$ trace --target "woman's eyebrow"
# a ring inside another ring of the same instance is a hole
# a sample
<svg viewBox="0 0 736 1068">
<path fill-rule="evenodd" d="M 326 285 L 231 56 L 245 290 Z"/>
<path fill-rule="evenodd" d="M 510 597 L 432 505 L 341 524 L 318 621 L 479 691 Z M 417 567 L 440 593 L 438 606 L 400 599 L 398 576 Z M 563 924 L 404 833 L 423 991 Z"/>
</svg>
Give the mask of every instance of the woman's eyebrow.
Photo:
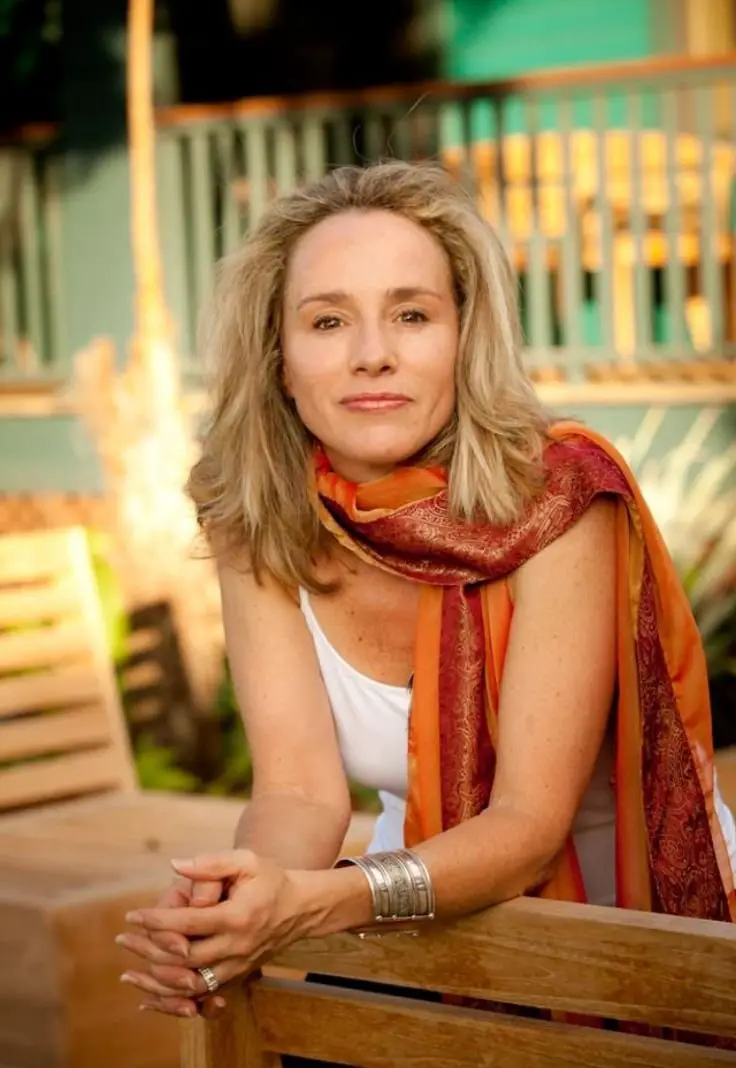
<svg viewBox="0 0 736 1068">
<path fill-rule="evenodd" d="M 394 300 L 409 300 L 424 296 L 428 296 L 438 299 L 442 299 L 442 295 L 435 290 L 424 286 L 404 286 L 393 288 L 387 291 L 387 298 Z M 310 303 L 330 303 L 337 304 L 347 302 L 350 298 L 346 292 L 338 290 L 310 294 L 301 299 L 297 306 L 297 310 Z"/>
<path fill-rule="evenodd" d="M 300 300 L 297 306 L 297 310 L 310 303 L 344 303 L 349 299 L 348 294 L 343 291 L 329 291 L 327 292 L 318 293 L 308 295 Z"/>
</svg>

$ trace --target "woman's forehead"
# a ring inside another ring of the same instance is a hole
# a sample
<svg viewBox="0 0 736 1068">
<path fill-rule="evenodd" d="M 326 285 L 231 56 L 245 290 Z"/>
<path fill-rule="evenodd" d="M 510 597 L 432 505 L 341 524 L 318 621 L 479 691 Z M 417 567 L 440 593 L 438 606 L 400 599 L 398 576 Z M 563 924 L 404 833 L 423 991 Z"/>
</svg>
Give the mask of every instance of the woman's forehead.
<svg viewBox="0 0 736 1068">
<path fill-rule="evenodd" d="M 341 213 L 322 221 L 304 235 L 293 250 L 287 273 L 287 294 L 298 303 L 313 289 L 329 292 L 368 285 L 371 289 L 422 288 L 444 289 L 452 283 L 449 259 L 439 242 L 425 229 L 405 217 L 386 211 Z"/>
</svg>

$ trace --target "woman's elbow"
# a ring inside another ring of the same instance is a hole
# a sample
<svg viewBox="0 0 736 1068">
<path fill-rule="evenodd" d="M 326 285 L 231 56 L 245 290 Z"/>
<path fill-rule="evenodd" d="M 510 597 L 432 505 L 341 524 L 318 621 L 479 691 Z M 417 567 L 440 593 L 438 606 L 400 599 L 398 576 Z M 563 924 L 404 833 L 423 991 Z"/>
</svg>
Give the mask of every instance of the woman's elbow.
<svg viewBox="0 0 736 1068">
<path fill-rule="evenodd" d="M 515 842 L 519 862 L 516 868 L 517 880 L 514 888 L 515 894 L 525 894 L 537 890 L 550 880 L 554 874 L 571 831 L 572 820 L 551 818 L 549 813 L 533 813 L 517 809 L 513 810 L 513 819 L 512 838 Z"/>
<path fill-rule="evenodd" d="M 547 883 L 554 875 L 570 835 L 572 827 L 571 821 L 558 822 L 545 819 L 538 821 L 533 841 L 535 846 L 530 850 L 529 885 L 524 892 L 531 892 L 539 889 Z"/>
</svg>

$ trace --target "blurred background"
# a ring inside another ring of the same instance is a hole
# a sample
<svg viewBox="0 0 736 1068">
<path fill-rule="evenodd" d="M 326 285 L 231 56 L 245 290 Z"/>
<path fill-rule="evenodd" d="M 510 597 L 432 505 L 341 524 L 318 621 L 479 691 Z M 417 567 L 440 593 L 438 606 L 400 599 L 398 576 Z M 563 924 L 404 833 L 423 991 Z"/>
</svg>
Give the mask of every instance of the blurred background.
<svg viewBox="0 0 736 1068">
<path fill-rule="evenodd" d="M 472 190 L 487 217 L 499 228 L 517 270 L 528 366 L 546 403 L 561 413 L 579 417 L 617 441 L 636 469 L 687 586 L 706 642 L 718 746 L 736 743 L 736 362 L 736 0 L 373 0 L 370 8 L 328 0 L 94 0 L 0 0 L 0 532 L 17 534 L 75 526 L 84 528 L 95 571 L 109 655 L 114 664 L 140 783 L 149 789 L 247 793 L 251 771 L 225 664 L 216 589 L 209 561 L 192 559 L 196 528 L 181 489 L 206 409 L 205 370 L 194 344 L 196 318 L 217 258 L 237 244 L 273 196 L 338 164 L 388 157 L 439 160 Z M 20 756 L 0 751 L 0 774 Z"/>
</svg>

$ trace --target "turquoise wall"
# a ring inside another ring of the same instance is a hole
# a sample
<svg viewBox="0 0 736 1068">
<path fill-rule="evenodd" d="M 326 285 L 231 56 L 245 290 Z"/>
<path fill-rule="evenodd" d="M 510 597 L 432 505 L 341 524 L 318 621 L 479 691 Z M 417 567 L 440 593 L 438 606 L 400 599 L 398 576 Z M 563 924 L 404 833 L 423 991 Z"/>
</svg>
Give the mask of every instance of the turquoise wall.
<svg viewBox="0 0 736 1068">
<path fill-rule="evenodd" d="M 535 70 L 579 64 L 592 64 L 647 57 L 657 51 L 650 0 L 446 0 L 444 12 L 446 41 L 445 73 L 451 79 L 480 79 L 503 78 Z"/>
<path fill-rule="evenodd" d="M 63 313 L 63 356 L 66 362 L 100 335 L 113 340 L 119 364 L 124 364 L 133 328 L 133 273 L 130 233 L 130 197 L 127 144 L 125 62 L 127 0 L 107 0 L 96 4 L 71 4 L 66 15 L 60 107 L 63 131 L 60 205 L 63 266 L 60 279 Z"/>
<path fill-rule="evenodd" d="M 445 76 L 451 80 L 497 80 L 553 68 L 585 66 L 645 58 L 662 51 L 664 39 L 662 9 L 658 20 L 654 16 L 655 7 L 662 0 L 443 0 L 442 15 L 444 47 L 443 66 Z M 469 127 L 473 140 L 487 140 L 499 137 L 499 118 L 505 135 L 534 129 L 558 129 L 560 91 L 552 90 L 539 96 L 540 108 L 533 117 L 526 109 L 527 97 L 509 94 L 505 97 L 501 115 L 495 114 L 488 100 L 473 101 L 469 109 Z M 627 123 L 626 99 L 614 86 L 606 88 L 603 123 L 618 127 Z M 444 146 L 457 145 L 464 140 L 459 110 L 451 107 L 443 114 L 441 133 Z M 587 128 L 594 124 L 591 92 L 573 95 L 573 125 Z M 647 95 L 643 97 L 644 120 L 648 124 L 657 122 L 657 107 Z"/>
<path fill-rule="evenodd" d="M 14 494 L 37 493 L 100 493 L 103 488 L 103 474 L 94 444 L 83 423 L 75 417 L 58 416 L 46 418 L 28 417 L 0 417 L 0 493 Z"/>
</svg>

